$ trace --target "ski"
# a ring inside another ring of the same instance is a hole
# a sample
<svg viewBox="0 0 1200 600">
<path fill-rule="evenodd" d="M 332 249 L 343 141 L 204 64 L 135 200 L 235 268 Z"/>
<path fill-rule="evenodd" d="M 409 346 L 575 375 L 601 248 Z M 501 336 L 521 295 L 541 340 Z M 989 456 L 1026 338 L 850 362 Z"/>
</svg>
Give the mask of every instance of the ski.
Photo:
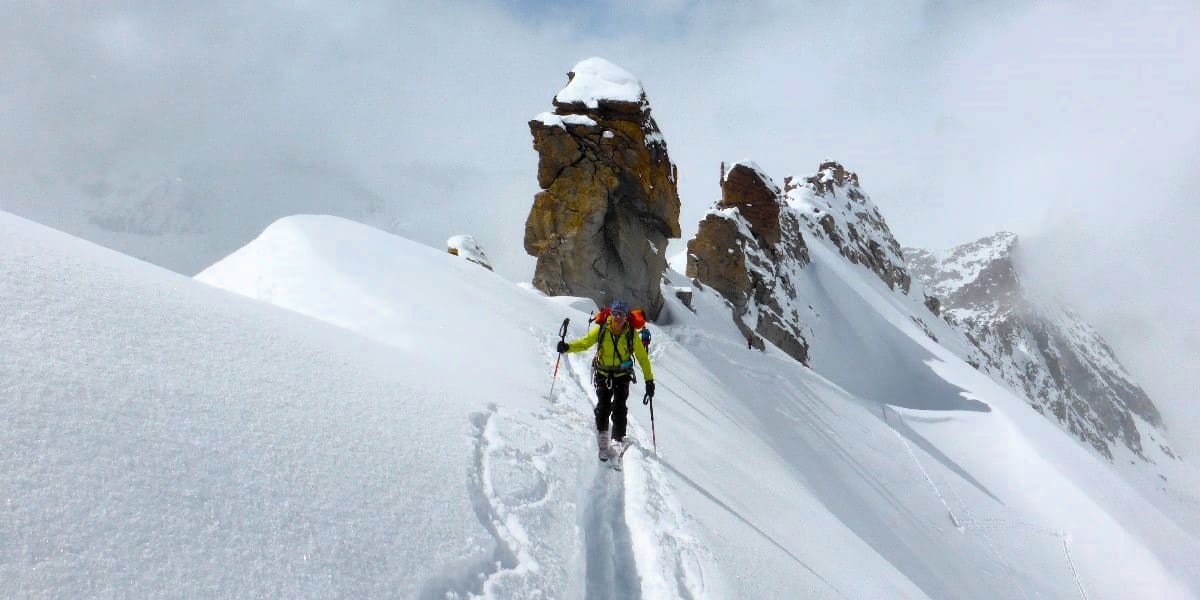
<svg viewBox="0 0 1200 600">
<path fill-rule="evenodd" d="M 608 462 L 611 468 L 616 471 L 623 471 L 623 457 L 625 453 L 634 442 L 633 438 L 627 437 L 623 443 L 617 444 L 617 451 L 614 456 L 611 456 Z"/>
</svg>

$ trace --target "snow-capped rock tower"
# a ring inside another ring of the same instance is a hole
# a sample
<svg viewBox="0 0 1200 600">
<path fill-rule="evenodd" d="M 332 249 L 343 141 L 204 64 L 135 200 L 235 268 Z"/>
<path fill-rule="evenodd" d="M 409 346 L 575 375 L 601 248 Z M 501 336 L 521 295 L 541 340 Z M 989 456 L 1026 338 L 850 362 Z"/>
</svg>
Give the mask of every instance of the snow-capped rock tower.
<svg viewBox="0 0 1200 600">
<path fill-rule="evenodd" d="M 525 224 L 524 247 L 537 261 L 532 284 L 547 294 L 585 296 L 603 305 L 618 297 L 644 309 L 652 320 L 664 306 L 659 284 L 667 265 L 665 254 L 668 239 L 680 237 L 677 172 L 668 155 L 666 143 L 651 114 L 650 104 L 639 81 L 627 71 L 601 58 L 589 58 L 575 65 L 568 74 L 569 82 L 554 98 L 555 111 L 540 114 L 528 123 L 539 155 L 538 180 L 540 188 Z"/>
</svg>

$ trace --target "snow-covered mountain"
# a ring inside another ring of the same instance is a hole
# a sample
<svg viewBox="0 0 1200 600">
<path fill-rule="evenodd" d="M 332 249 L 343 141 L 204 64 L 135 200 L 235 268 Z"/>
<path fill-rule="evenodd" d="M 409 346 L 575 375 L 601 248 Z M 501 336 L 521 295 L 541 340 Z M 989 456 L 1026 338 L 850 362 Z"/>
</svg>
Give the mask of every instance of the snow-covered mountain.
<svg viewBox="0 0 1200 600">
<path fill-rule="evenodd" d="M 919 368 L 911 356 L 891 355 L 891 349 L 866 336 L 847 334 L 860 328 L 859 322 L 842 323 L 826 316 L 849 308 L 832 304 L 824 285 L 804 285 L 805 281 L 821 276 L 822 264 L 812 264 L 808 239 L 818 242 L 841 258 L 829 260 L 858 266 L 867 278 L 883 283 L 889 299 L 926 337 L 972 362 L 977 360 L 978 351 L 965 337 L 952 329 L 937 326 L 937 300 L 928 296 L 920 283 L 913 284 L 898 243 L 876 205 L 862 189 L 857 175 L 828 158 L 811 177 L 786 177 L 782 189 L 752 161 L 738 161 L 722 179 L 722 198 L 703 220 L 685 255 L 672 261 L 677 270 L 686 272 L 694 284 L 712 289 L 732 306 L 734 321 L 744 335 L 762 337 L 795 358 L 862 396 L 906 406 L 915 402 L 907 373 Z M 878 377 L 864 378 L 856 373 L 865 363 L 877 370 Z"/>
<path fill-rule="evenodd" d="M 1164 438 L 1160 413 L 1148 396 L 1124 369 L 1105 340 L 1080 317 L 1054 299 L 1040 296 L 1023 284 L 1018 265 L 1019 242 L 1016 235 L 1004 232 L 956 247 L 941 256 L 917 249 L 904 249 L 911 271 L 941 302 L 943 317 L 965 334 L 982 351 L 983 368 L 1028 398 L 1035 410 L 1060 423 L 1062 427 L 1113 461 L 1115 448 L 1124 448 L 1136 456 L 1153 462 L 1177 460 Z"/>
<path fill-rule="evenodd" d="M 784 179 L 787 202 L 805 216 L 809 232 L 832 243 L 845 258 L 853 263 L 866 266 L 891 288 L 907 294 L 910 290 L 911 278 L 907 272 L 900 245 L 894 237 L 878 208 L 861 187 L 858 175 L 835 161 L 827 159 L 819 165 L 817 173 L 804 177 L 789 176 Z"/>
<path fill-rule="evenodd" d="M 749 351 L 721 296 L 694 289 L 690 309 L 670 294 L 651 347 L 658 386 L 653 430 L 645 407 L 631 406 L 631 432 L 640 442 L 620 475 L 594 461 L 588 356 L 567 355 L 551 388 L 558 323 L 571 317 L 570 337 L 580 336 L 591 302 L 544 296 L 459 258 L 340 218 L 294 217 L 275 223 L 245 247 L 192 280 L 0 212 L 0 308 L 5 316 L 0 377 L 6 420 L 0 431 L 0 596 L 160 596 L 201 589 L 206 596 L 761 598 L 1194 598 L 1200 595 L 1197 528 L 1165 514 L 1105 463 L 1029 408 L 1025 401 L 960 360 L 911 319 L 919 300 L 894 293 L 882 279 L 822 238 L 809 239 L 811 261 L 795 282 L 820 318 L 812 325 L 813 370 L 771 346 Z M 941 340 L 956 336 L 950 325 L 933 318 L 927 330 Z M 688 285 L 681 273 L 668 272 L 670 288 Z"/>
</svg>

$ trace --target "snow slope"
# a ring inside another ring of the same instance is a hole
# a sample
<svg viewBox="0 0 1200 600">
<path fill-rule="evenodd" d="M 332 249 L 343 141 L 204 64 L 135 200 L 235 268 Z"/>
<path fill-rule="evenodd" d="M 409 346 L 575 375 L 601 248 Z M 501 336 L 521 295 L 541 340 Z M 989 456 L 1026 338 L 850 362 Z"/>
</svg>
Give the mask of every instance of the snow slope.
<svg viewBox="0 0 1200 600">
<path fill-rule="evenodd" d="M 570 298 L 548 299 L 457 257 L 331 216 L 279 220 L 245 248 L 203 272 L 197 279 L 265 302 L 249 301 L 0 212 L 0 303 L 6 320 L 0 381 L 8 422 L 1 431 L 0 596 L 219 595 L 227 596 L 706 598 L 747 597 L 878 598 L 1193 598 L 1200 588 L 1193 559 L 1200 545 L 1151 508 L 1102 464 L 1013 396 L 933 342 L 880 280 L 818 243 L 803 286 L 815 309 L 814 372 L 776 350 L 748 351 L 722 299 L 697 289 L 690 310 L 668 295 L 669 325 L 655 326 L 652 352 L 659 390 L 653 438 L 646 408 L 631 401 L 631 432 L 641 443 L 627 454 L 623 475 L 595 465 L 586 355 L 567 356 L 550 391 L 558 323 L 570 316 L 572 337 L 581 335 L 590 303 Z"/>
<path fill-rule="evenodd" d="M 348 331 L 242 298 L 0 212 L 0 296 L 5 332 L 0 339 L 3 426 L 0 430 L 0 597 L 140 597 L 169 596 L 246 597 L 413 596 L 423 589 L 472 584 L 467 575 L 495 560 L 470 489 L 476 428 L 450 399 L 483 396 L 488 387 L 470 379 L 417 377 L 442 369 L 439 356 L 371 342 Z"/>
</svg>

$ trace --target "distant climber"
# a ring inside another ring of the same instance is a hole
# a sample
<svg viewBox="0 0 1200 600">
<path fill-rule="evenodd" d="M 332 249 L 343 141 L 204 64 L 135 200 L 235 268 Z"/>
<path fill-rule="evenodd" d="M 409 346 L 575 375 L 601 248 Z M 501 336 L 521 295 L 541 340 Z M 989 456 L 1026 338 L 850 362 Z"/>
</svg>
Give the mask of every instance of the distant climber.
<svg viewBox="0 0 1200 600">
<path fill-rule="evenodd" d="M 640 366 L 645 382 L 646 395 L 652 398 L 655 390 L 654 377 L 645 345 L 635 340 L 640 323 L 633 322 L 628 304 L 619 300 L 613 302 L 610 308 L 597 316 L 596 322 L 584 337 L 570 342 L 559 341 L 556 348 L 559 353 L 584 351 L 599 343 L 593 363 L 593 379 L 598 401 L 595 410 L 599 459 L 603 461 L 619 457 L 624 453 L 627 422 L 627 403 L 630 383 L 634 381 L 633 363 L 635 358 Z M 609 426 L 610 415 L 612 428 L 610 433 Z"/>
</svg>

